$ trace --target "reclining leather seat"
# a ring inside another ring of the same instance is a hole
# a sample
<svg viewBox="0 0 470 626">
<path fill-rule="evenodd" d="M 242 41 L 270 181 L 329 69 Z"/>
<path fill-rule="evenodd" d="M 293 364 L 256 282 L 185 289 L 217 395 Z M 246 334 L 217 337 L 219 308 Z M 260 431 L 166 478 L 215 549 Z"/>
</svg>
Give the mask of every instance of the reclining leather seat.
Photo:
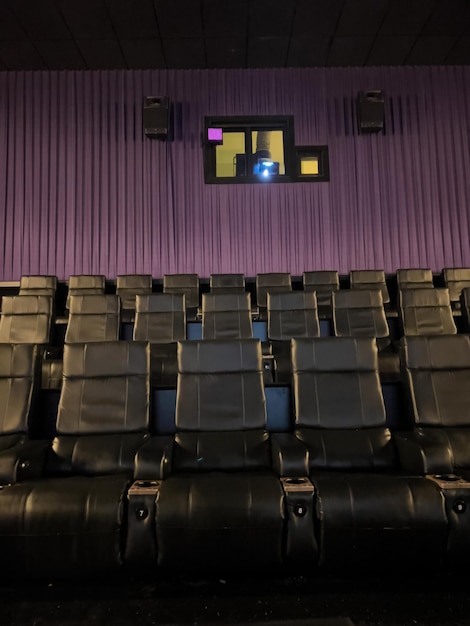
<svg viewBox="0 0 470 626">
<path fill-rule="evenodd" d="M 460 306 L 462 315 L 463 325 L 465 332 L 470 332 L 470 288 L 463 288 L 460 299 Z"/>
<path fill-rule="evenodd" d="M 43 295 L 23 295 L 21 296 L 3 296 L 2 301 L 2 306 L 0 320 L 0 342 L 15 343 L 24 343 L 42 345 L 48 344 L 50 340 L 53 309 L 53 301 L 51 297 Z"/>
<path fill-rule="evenodd" d="M 200 297 L 199 276 L 196 274 L 165 274 L 163 278 L 163 293 L 172 294 L 181 294 L 185 296 L 186 315 L 188 320 L 196 319 L 198 309 L 200 302 Z"/>
<path fill-rule="evenodd" d="M 292 291 L 284 293 L 268 293 L 267 300 L 268 324 L 268 336 L 275 362 L 275 383 L 290 384 L 292 379 L 291 358 L 291 338 L 318 337 L 320 333 L 320 328 L 316 296 L 315 292 Z"/>
<path fill-rule="evenodd" d="M 176 388 L 177 374 L 177 341 L 186 339 L 186 323 L 185 296 L 181 294 L 173 294 L 156 293 L 148 295 L 136 295 L 136 311 L 133 335 L 134 340 L 150 342 L 151 358 L 151 383 L 153 387 Z"/>
<path fill-rule="evenodd" d="M 331 294 L 340 289 L 339 276 L 338 271 L 334 270 L 320 270 L 318 271 L 308 271 L 303 273 L 303 287 L 304 291 L 316 291 L 319 319 L 329 319 L 332 313 L 331 300 Z"/>
<path fill-rule="evenodd" d="M 233 339 L 252 338 L 253 335 L 251 313 L 251 299 L 249 293 L 206 293 L 202 295 L 202 335 L 203 339 Z"/>
<path fill-rule="evenodd" d="M 78 295 L 105 295 L 105 275 L 69 275 L 68 290 L 66 304 L 66 308 L 70 309 L 70 297 Z"/>
<path fill-rule="evenodd" d="M 232 273 L 228 274 L 210 274 L 210 291 L 218 293 L 245 293 L 245 278 L 244 274 L 237 274 Z"/>
<path fill-rule="evenodd" d="M 42 477 L 6 486 L 0 490 L 0 549 L 3 573 L 9 576 L 59 578 L 89 576 L 118 571 L 121 565 L 124 539 L 123 513 L 127 487 L 134 471 L 134 459 L 137 449 L 146 441 L 149 416 L 149 345 L 141 342 L 108 342 L 66 345 L 64 352 L 64 377 L 57 419 L 57 430 Z"/>
<path fill-rule="evenodd" d="M 284 272 L 280 272 L 274 273 L 259 273 L 256 277 L 256 285 L 257 305 L 262 309 L 267 309 L 267 294 L 271 292 L 275 293 L 288 292 L 292 291 L 292 282 L 290 273 Z"/>
<path fill-rule="evenodd" d="M 386 282 L 385 273 L 383 270 L 352 270 L 350 273 L 350 283 L 351 289 L 380 290 L 382 294 L 382 298 L 383 304 L 387 304 L 390 302 L 390 298 Z"/>
<path fill-rule="evenodd" d="M 399 317 L 403 331 L 403 335 L 410 336 L 416 335 L 457 334 L 457 329 L 453 317 L 448 289 L 444 288 L 421 288 L 417 289 L 407 289 L 400 292 L 399 297 Z"/>
<path fill-rule="evenodd" d="M 120 300 L 117 295 L 79 295 L 70 297 L 70 310 L 69 319 L 65 336 L 65 343 L 82 343 L 112 341 L 119 340 L 120 322 Z"/>
<path fill-rule="evenodd" d="M 382 382 L 400 382 L 400 363 L 398 353 L 393 350 L 389 328 L 383 304 L 381 290 L 367 290 L 362 288 L 353 290 L 342 290 L 332 295 L 334 332 L 337 337 L 371 337 L 376 339 L 379 352 L 378 356 L 380 377 Z"/>
<path fill-rule="evenodd" d="M 164 569 L 223 572 L 275 567 L 281 565 L 283 540 L 283 493 L 280 482 L 272 469 L 269 436 L 265 430 L 266 411 L 263 381 L 261 344 L 255 339 L 226 341 L 220 340 L 187 341 L 178 343 L 178 386 L 176 410 L 176 433 L 173 445 L 170 475 L 162 482 L 157 499 L 156 526 L 159 565 Z"/>
<path fill-rule="evenodd" d="M 397 285 L 398 290 L 410 289 L 429 288 L 433 288 L 433 277 L 431 269 L 417 268 L 401 268 L 403 269 L 398 269 L 396 273 Z"/>
<path fill-rule="evenodd" d="M 50 275 L 23 275 L 20 279 L 19 295 L 38 295 L 49 296 L 53 298 L 55 297 L 57 288 L 57 277 Z"/>
<path fill-rule="evenodd" d="M 444 286 L 449 289 L 449 294 L 452 307 L 456 309 L 460 309 L 460 300 L 463 289 L 470 288 L 470 268 L 444 268 L 442 271 L 444 282 Z"/>
<path fill-rule="evenodd" d="M 329 569 L 397 570 L 439 568 L 443 560 L 446 537 L 446 518 L 440 490 L 426 478 L 401 475 L 390 431 L 386 426 L 384 405 L 379 381 L 376 342 L 370 338 L 329 338 L 293 339 L 292 344 L 294 383 L 295 436 L 306 446 L 310 478 L 315 486 L 320 558 L 320 566 Z"/>
<path fill-rule="evenodd" d="M 133 318 L 136 305 L 136 295 L 147 295 L 152 293 L 152 276 L 148 274 L 130 274 L 128 275 L 118 275 L 116 278 L 116 294 L 121 298 L 121 308 L 126 321 L 131 321 Z"/>
</svg>

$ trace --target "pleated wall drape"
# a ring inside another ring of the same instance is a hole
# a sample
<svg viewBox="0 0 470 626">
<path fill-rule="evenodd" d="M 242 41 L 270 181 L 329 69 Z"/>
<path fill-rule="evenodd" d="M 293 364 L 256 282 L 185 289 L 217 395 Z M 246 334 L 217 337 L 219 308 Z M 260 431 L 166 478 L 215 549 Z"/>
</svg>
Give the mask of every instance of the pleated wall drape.
<svg viewBox="0 0 470 626">
<path fill-rule="evenodd" d="M 196 272 L 203 277 L 215 272 L 242 272 L 249 276 L 268 271 L 289 271 L 296 276 L 305 270 L 377 268 L 393 273 L 399 267 L 428 267 L 438 272 L 444 267 L 470 266 L 470 67 L 406 67 L 390 68 L 61 72 L 0 72 L 0 280 L 18 280 L 23 273 L 55 274 L 62 280 L 75 273 L 102 273 L 111 278 L 123 273 L 150 273 L 155 277 L 177 272 Z M 331 180 L 327 183 L 236 185 L 205 185 L 203 178 L 202 132 L 204 115 L 294 115 L 296 145 L 328 144 Z M 173 105 L 172 140 L 158 141 L 143 137 L 142 102 L 145 95 L 168 95 Z M 357 134 L 355 99 L 359 90 L 384 89 L 386 133 L 366 136 Z"/>
</svg>

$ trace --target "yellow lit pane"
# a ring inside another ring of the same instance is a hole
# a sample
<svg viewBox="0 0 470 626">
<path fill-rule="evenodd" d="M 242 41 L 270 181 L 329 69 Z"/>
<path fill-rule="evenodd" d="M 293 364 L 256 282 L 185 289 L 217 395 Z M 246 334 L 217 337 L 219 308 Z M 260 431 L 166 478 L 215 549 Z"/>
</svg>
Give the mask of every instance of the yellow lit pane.
<svg viewBox="0 0 470 626">
<path fill-rule="evenodd" d="M 319 157 L 313 155 L 311 156 L 302 156 L 300 162 L 300 171 L 301 175 L 319 175 Z"/>
<path fill-rule="evenodd" d="M 245 132 L 227 132 L 223 131 L 223 145 L 216 145 L 216 177 L 236 177 L 236 155 L 245 153 Z"/>
</svg>

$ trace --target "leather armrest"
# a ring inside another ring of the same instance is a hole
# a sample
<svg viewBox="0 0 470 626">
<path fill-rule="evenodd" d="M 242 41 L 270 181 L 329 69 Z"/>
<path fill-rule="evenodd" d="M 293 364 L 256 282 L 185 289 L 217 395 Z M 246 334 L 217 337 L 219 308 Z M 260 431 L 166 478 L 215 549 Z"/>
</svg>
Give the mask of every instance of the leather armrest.
<svg viewBox="0 0 470 626">
<path fill-rule="evenodd" d="M 156 436 L 150 438 L 147 442 L 140 447 L 135 456 L 135 465 L 134 476 L 135 480 L 150 479 L 154 480 L 163 479 L 167 477 L 171 469 L 173 445 L 174 438 L 171 436 Z"/>
<path fill-rule="evenodd" d="M 394 439 L 401 467 L 406 472 L 419 475 L 438 473 L 453 473 L 452 451 L 449 446 L 442 441 L 430 438 L 420 431 L 415 431 L 408 433 L 394 433 Z"/>
<path fill-rule="evenodd" d="M 289 433 L 273 433 L 271 436 L 272 462 L 274 471 L 281 477 L 298 476 L 309 476 L 309 453 L 307 447 L 293 435 Z"/>
<path fill-rule="evenodd" d="M 0 452 L 0 484 L 10 484 L 22 481 L 41 477 L 44 473 L 46 456 L 50 448 L 50 441 L 42 440 L 32 440 L 18 445 Z"/>
</svg>

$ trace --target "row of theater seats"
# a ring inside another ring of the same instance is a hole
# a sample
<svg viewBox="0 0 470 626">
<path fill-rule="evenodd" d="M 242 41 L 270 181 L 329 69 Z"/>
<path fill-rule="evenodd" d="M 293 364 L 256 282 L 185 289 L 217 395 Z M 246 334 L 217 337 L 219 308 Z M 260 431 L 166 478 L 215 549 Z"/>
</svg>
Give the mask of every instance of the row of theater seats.
<svg viewBox="0 0 470 626">
<path fill-rule="evenodd" d="M 340 277 L 338 271 L 305 271 L 302 276 L 302 290 L 307 291 L 315 291 L 317 295 L 320 317 L 328 317 L 331 312 L 331 293 L 340 290 Z M 163 276 L 162 289 L 164 293 L 185 294 L 187 310 L 196 311 L 201 303 L 200 277 L 196 274 L 173 274 Z M 133 311 L 136 295 L 147 295 L 153 292 L 153 277 L 147 274 L 118 275 L 116 279 L 115 292 L 121 298 L 123 310 Z M 291 274 L 287 272 L 261 273 L 256 275 L 255 290 L 252 297 L 253 303 L 263 313 L 267 306 L 267 293 L 272 292 L 285 292 L 293 290 L 293 280 Z M 352 289 L 379 289 L 382 293 L 383 303 L 389 306 L 391 300 L 387 283 L 387 278 L 383 270 L 354 270 L 349 273 L 348 287 Z M 102 275 L 71 275 L 68 282 L 65 309 L 69 308 L 69 296 L 74 295 L 89 295 L 104 294 L 106 289 L 106 278 Z M 440 286 L 448 288 L 452 306 L 458 309 L 462 290 L 470 287 L 470 268 L 446 268 L 442 270 Z M 436 285 L 431 269 L 398 269 L 395 276 L 397 292 L 411 288 L 431 288 Z M 241 293 L 248 290 L 244 274 L 211 274 L 208 290 L 213 293 Z M 55 295 L 58 282 L 56 276 L 22 276 L 20 282 L 20 294 L 45 295 Z"/>
<path fill-rule="evenodd" d="M 371 338 L 322 337 L 291 340 L 292 384 L 295 421 L 290 432 L 268 433 L 261 344 L 258 339 L 178 341 L 178 389 L 176 401 L 176 434 L 157 437 L 150 429 L 150 345 L 144 341 L 124 341 L 65 344 L 62 389 L 53 441 L 32 441 L 28 436 L 34 405 L 38 349 L 34 345 L 0 343 L 0 530 L 1 576 L 8 579 L 33 577 L 47 580 L 112 574 L 160 572 L 225 574 L 238 571 L 301 572 L 330 571 L 443 572 L 467 568 L 470 547 L 470 338 L 464 335 L 402 337 L 400 355 L 414 427 L 406 432 L 392 432 L 386 427 L 384 402 L 379 379 L 377 343 Z"/>
<path fill-rule="evenodd" d="M 267 321 L 259 338 L 263 339 L 265 382 L 272 384 L 291 384 L 290 354 L 290 342 L 292 338 L 315 337 L 327 334 L 338 336 L 371 337 L 377 341 L 382 382 L 396 382 L 401 380 L 396 340 L 391 333 L 380 290 L 337 290 L 331 294 L 332 329 L 322 333 L 322 322 L 319 315 L 316 292 L 295 291 L 283 292 L 268 292 L 267 297 Z M 186 314 L 185 295 L 162 293 L 135 296 L 135 311 L 130 333 L 123 333 L 121 321 L 121 298 L 115 294 L 93 295 L 71 295 L 68 302 L 69 314 L 67 319 L 64 343 L 108 341 L 124 338 L 151 342 L 152 386 L 163 387 L 176 387 L 176 341 L 188 339 Z M 51 334 L 53 315 L 53 298 L 45 295 L 21 295 L 3 297 L 0 321 L 0 342 L 42 344 L 46 349 L 43 364 L 43 388 L 59 388 L 62 378 L 62 344 L 51 348 Z M 457 334 L 448 288 L 427 288 L 402 290 L 399 297 L 398 316 L 402 335 Z M 253 338 L 253 328 L 251 298 L 249 293 L 224 293 L 203 293 L 201 335 L 205 339 Z M 462 319 L 467 322 L 470 309 L 470 289 L 463 289 L 462 294 Z M 463 330 L 470 328 L 461 323 Z"/>
</svg>

